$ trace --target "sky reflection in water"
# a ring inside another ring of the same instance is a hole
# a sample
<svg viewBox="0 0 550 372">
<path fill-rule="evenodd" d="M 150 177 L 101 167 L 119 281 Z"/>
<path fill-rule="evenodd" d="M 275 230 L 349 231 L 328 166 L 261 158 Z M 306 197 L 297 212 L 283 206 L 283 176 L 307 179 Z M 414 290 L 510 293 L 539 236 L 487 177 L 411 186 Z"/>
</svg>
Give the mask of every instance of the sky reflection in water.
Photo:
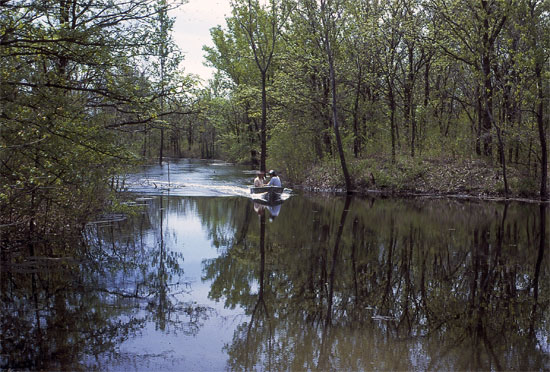
<svg viewBox="0 0 550 372">
<path fill-rule="evenodd" d="M 548 209 L 534 205 L 419 199 L 342 198 L 317 195 L 293 195 L 282 204 L 277 218 L 249 199 L 248 189 L 254 174 L 240 167 L 185 161 L 171 165 L 170 191 L 158 188 L 169 181 L 159 166 L 128 178 L 134 201 L 145 195 L 141 212 L 123 221 L 89 226 L 87 261 L 66 275 L 34 273 L 43 285 L 32 291 L 28 274 L 2 278 L 3 291 L 9 291 L 14 302 L 4 307 L 4 314 L 17 312 L 30 321 L 28 327 L 14 327 L 3 321 L 3 332 L 21 332 L 41 350 L 31 366 L 49 369 L 148 370 L 435 370 L 544 370 L 550 367 L 549 333 L 550 269 L 548 254 Z M 2 365 L 16 367 L 9 346 L 4 343 Z M 48 327 L 40 328 L 40 338 L 31 320 L 39 316 Z M 93 335 L 100 331 L 109 335 L 112 345 Z M 57 288 L 54 302 L 45 299 L 52 298 L 51 288 Z M 33 291 L 38 293 L 36 306 L 32 305 Z M 218 197 L 222 188 L 228 193 Z"/>
</svg>

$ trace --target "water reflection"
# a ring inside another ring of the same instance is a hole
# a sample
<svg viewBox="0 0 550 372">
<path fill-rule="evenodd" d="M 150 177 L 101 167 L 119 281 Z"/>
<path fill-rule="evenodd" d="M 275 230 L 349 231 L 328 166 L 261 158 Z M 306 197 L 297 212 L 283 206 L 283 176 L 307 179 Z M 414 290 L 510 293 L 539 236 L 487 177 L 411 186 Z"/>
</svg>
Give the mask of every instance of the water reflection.
<svg viewBox="0 0 550 372">
<path fill-rule="evenodd" d="M 160 196 L 145 213 L 141 213 L 127 220 L 107 220 L 89 225 L 83 240 L 79 239 L 57 246 L 34 246 L 34 255 L 27 257 L 3 257 L 0 273 L 1 283 L 1 339 L 0 368 L 40 370 L 108 370 L 119 367 L 139 370 L 144 366 L 136 362 L 138 355 L 120 352 L 120 346 L 129 340 L 141 337 L 150 324 L 161 333 L 166 332 L 188 335 L 195 335 L 212 310 L 180 295 L 188 292 L 188 283 L 182 280 L 182 255 L 175 250 L 171 240 L 167 241 L 166 220 L 169 214 L 164 209 L 170 209 L 169 199 Z M 55 258 L 44 257 L 44 253 L 51 250 L 63 256 Z"/>
<path fill-rule="evenodd" d="M 295 198 L 284 204 L 285 217 L 266 225 L 262 213 L 256 231 L 228 242 L 225 254 L 206 262 L 206 278 L 214 280 L 211 295 L 215 299 L 226 297 L 226 303 L 243 305 L 251 319 L 241 324 L 226 347 L 230 369 L 304 370 L 439 369 L 514 369 L 527 370 L 546 369 L 549 364 L 549 323 L 544 311 L 549 306 L 548 264 L 544 265 L 547 241 L 545 208 L 512 205 L 464 203 L 445 201 L 338 200 L 317 198 L 309 199 Z M 216 288 L 241 288 L 237 291 L 223 292 Z"/>
<path fill-rule="evenodd" d="M 83 242 L 71 242 L 71 254 L 66 246 L 55 248 L 58 259 L 44 259 L 43 248 L 36 246 L 33 257 L 2 257 L 1 284 L 1 368 L 96 370 L 186 369 L 275 370 L 547 370 L 550 366 L 550 266 L 548 256 L 548 209 L 543 205 L 484 203 L 443 200 L 406 200 L 295 196 L 276 207 L 260 205 L 244 197 L 189 197 L 159 195 L 147 200 L 145 207 L 123 221 L 90 224 Z"/>
</svg>

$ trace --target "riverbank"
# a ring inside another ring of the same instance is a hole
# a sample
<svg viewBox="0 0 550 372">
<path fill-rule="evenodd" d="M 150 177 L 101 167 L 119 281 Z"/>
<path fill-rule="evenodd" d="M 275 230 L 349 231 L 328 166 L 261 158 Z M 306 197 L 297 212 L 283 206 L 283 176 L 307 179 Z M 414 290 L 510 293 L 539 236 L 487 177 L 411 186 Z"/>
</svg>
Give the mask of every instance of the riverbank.
<svg viewBox="0 0 550 372">
<path fill-rule="evenodd" d="M 445 159 L 425 159 L 419 160 L 399 159 L 393 164 L 388 159 L 380 158 L 373 158 L 366 160 L 351 160 L 348 165 L 354 186 L 354 192 L 361 194 L 368 194 L 375 193 L 380 194 L 410 196 L 439 196 L 499 200 L 506 198 L 502 169 L 498 164 L 491 164 L 487 161 L 476 159 L 459 160 Z M 306 190 L 321 192 L 337 192 L 345 190 L 345 183 L 338 162 L 318 164 L 309 171 L 304 182 L 298 186 Z M 507 166 L 508 199 L 515 199 L 525 201 L 539 201 L 538 179 L 519 170 L 513 166 Z"/>
</svg>

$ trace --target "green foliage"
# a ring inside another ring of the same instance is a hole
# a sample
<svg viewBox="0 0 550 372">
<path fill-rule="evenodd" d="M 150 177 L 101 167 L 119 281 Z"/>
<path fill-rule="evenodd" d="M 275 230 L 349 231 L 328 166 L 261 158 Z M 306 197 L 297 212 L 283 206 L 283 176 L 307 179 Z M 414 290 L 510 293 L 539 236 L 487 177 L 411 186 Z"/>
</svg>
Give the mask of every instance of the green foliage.
<svg viewBox="0 0 550 372">
<path fill-rule="evenodd" d="M 269 162 L 268 168 L 273 168 L 277 169 L 292 183 L 300 183 L 304 181 L 307 174 L 308 169 L 315 159 L 315 155 L 310 144 L 312 141 L 310 132 L 303 131 L 297 124 L 292 125 L 284 122 L 276 125 L 270 132 L 270 139 L 268 144 Z"/>
<path fill-rule="evenodd" d="M 250 158 L 250 146 L 245 142 L 239 141 L 236 135 L 232 133 L 226 133 L 219 136 L 217 144 L 220 148 L 220 152 L 227 160 L 238 163 L 243 163 L 247 162 Z"/>
<path fill-rule="evenodd" d="M 205 57 L 209 65 L 216 68 L 219 72 L 223 72 L 224 76 L 230 80 L 233 84 L 237 85 L 250 82 L 258 75 L 254 67 L 254 63 L 250 55 L 251 52 L 246 37 L 234 18 L 227 19 L 227 31 L 220 26 L 210 29 L 212 40 L 215 46 L 214 48 L 205 46 L 203 48 L 206 53 Z"/>
<path fill-rule="evenodd" d="M 25 235 L 29 239 L 38 239 L 61 230 L 81 229 L 82 223 L 108 203 L 114 190 L 112 177 L 137 161 L 141 139 L 136 142 L 135 133 L 145 126 L 163 125 L 168 98 L 175 102 L 181 95 L 182 80 L 173 75 L 173 85 L 166 84 L 166 80 L 159 81 L 150 72 L 155 69 L 155 61 L 144 57 L 151 53 L 164 55 L 164 72 L 180 63 L 177 54 L 171 59 L 165 55 L 172 51 L 168 33 L 172 23 L 162 17 L 175 3 L 147 0 L 138 4 L 122 3 L 114 7 L 112 2 L 100 0 L 85 5 L 75 2 L 12 2 L 2 5 L 0 55 L 0 224 L 9 226 L 9 232 L 5 231 L 3 243 L 17 236 Z"/>
<path fill-rule="evenodd" d="M 498 131 L 508 158 L 507 166 L 524 166 L 524 176 L 535 181 L 542 173 L 533 171 L 533 161 L 540 167 L 547 154 L 543 147 L 548 116 L 547 98 L 550 90 L 544 79 L 549 73 L 547 63 L 541 63 L 541 56 L 548 55 L 550 40 L 547 30 L 549 21 L 546 2 L 503 2 L 486 3 L 451 1 L 356 2 L 342 0 L 338 1 L 306 2 L 289 1 L 285 6 L 294 9 L 277 45 L 277 59 L 269 73 L 267 111 L 272 139 L 268 138 L 276 152 L 288 138 L 295 136 L 294 123 L 300 123 L 299 138 L 308 138 L 311 156 L 302 159 L 298 150 L 295 155 L 287 154 L 284 160 L 270 158 L 281 154 L 269 154 L 269 161 L 291 169 L 290 163 L 309 168 L 334 152 L 332 97 L 336 98 L 337 119 L 344 138 L 343 145 L 346 159 L 395 159 L 403 155 L 411 159 L 451 158 L 460 167 L 460 162 L 473 158 L 500 162 Z M 226 28 L 212 30 L 216 47 L 208 50 L 211 63 L 232 80 L 224 98 L 233 102 L 235 111 L 251 120 L 257 117 L 261 93 L 245 101 L 233 100 L 243 85 L 258 86 L 258 74 L 254 75 L 252 45 L 246 42 L 251 33 L 259 35 L 264 24 L 252 17 L 238 27 L 250 4 L 239 2 L 235 4 L 235 17 L 228 19 Z M 249 149 L 258 149 L 260 126 L 246 128 L 248 122 L 240 118 L 228 121 L 218 132 L 221 139 L 237 122 L 250 136 Z M 336 84 L 335 93 L 330 83 L 325 40 L 330 42 Z M 399 182 L 387 182 L 388 187 L 402 187 L 408 178 L 406 170 L 398 168 L 394 171 L 406 173 L 390 178 Z M 290 133 L 283 136 L 274 123 L 289 123 Z M 538 120 L 539 101 L 542 105 L 542 120 Z M 327 23 L 334 14 L 333 22 Z"/>
</svg>

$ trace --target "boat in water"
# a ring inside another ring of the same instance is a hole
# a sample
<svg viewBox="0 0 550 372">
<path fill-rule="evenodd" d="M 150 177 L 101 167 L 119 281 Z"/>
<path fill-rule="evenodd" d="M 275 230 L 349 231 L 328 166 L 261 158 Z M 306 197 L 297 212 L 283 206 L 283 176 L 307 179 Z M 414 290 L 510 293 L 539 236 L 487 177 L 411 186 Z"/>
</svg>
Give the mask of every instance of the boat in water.
<svg viewBox="0 0 550 372">
<path fill-rule="evenodd" d="M 270 186 L 264 186 L 260 187 L 251 187 L 250 190 L 251 194 L 254 194 L 252 199 L 264 201 L 268 203 L 275 203 L 281 200 L 281 196 L 284 191 L 284 187 Z"/>
</svg>

